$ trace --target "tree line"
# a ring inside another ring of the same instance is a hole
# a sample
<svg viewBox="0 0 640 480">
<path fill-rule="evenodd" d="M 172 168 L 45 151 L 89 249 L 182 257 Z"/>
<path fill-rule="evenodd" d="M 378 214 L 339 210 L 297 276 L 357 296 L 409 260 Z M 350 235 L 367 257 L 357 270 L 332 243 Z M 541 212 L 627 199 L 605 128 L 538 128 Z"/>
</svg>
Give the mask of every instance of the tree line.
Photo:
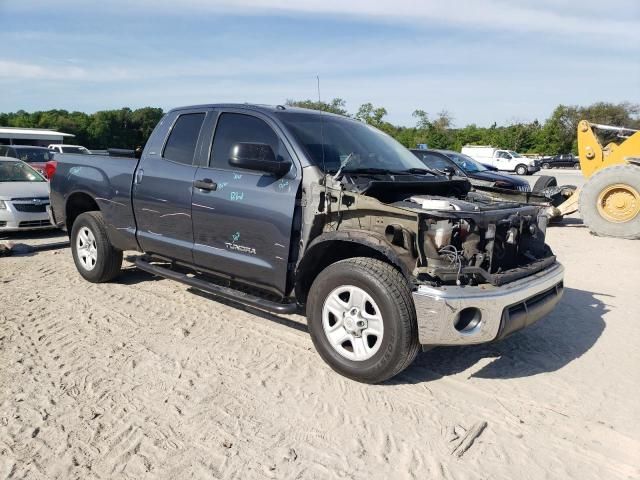
<svg viewBox="0 0 640 480">
<path fill-rule="evenodd" d="M 308 100 L 287 100 L 286 105 L 315 109 L 355 118 L 383 130 L 407 147 L 414 148 L 419 144 L 426 144 L 431 148 L 459 150 L 466 144 L 480 144 L 515 150 L 521 153 L 534 153 L 550 155 L 561 153 L 577 153 L 576 136 L 577 123 L 584 118 L 592 122 L 640 129 L 640 106 L 629 102 L 617 103 L 598 102 L 587 106 L 558 105 L 546 121 L 518 122 L 499 126 L 495 123 L 489 127 L 480 127 L 474 124 L 459 128 L 454 126 L 454 117 L 446 110 L 432 115 L 421 109 L 413 111 L 414 126 L 395 125 L 386 120 L 388 113 L 386 108 L 368 103 L 361 105 L 355 113 L 348 112 L 344 99 L 335 98 L 328 102 Z M 103 149 L 111 147 L 132 148 L 143 145 L 162 116 L 164 111 L 160 108 L 146 107 L 134 110 L 127 108 L 99 111 L 91 114 L 61 110 L 38 111 L 29 113 L 22 110 L 11 113 L 0 113 L 0 126 L 39 128 L 49 128 L 76 135 L 73 142 L 95 149 Z"/>
</svg>

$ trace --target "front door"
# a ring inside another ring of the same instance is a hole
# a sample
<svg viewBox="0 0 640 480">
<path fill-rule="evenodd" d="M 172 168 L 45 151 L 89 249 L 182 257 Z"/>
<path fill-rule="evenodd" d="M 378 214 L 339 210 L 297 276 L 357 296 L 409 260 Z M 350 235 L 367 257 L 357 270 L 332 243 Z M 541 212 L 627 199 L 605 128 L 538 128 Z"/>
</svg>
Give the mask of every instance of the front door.
<svg viewBox="0 0 640 480">
<path fill-rule="evenodd" d="M 133 203 L 137 226 L 138 241 L 143 251 L 191 263 L 192 261 L 193 235 L 191 213 L 192 192 L 197 166 L 193 164 L 196 155 L 199 137 L 206 115 L 204 111 L 175 112 L 162 121 L 173 122 L 167 140 L 154 138 L 149 140 L 158 144 L 146 148 L 144 154 L 139 163 L 134 180 Z"/>
<path fill-rule="evenodd" d="M 208 164 L 199 168 L 196 174 L 196 182 L 205 188 L 194 188 L 192 205 L 194 240 L 194 260 L 195 264 L 247 283 L 263 286 L 283 295 L 285 291 L 294 213 L 299 180 L 299 169 L 293 167 L 289 173 L 279 178 L 269 174 L 232 167 L 228 162 L 232 145 L 239 142 L 263 143 L 270 145 L 278 159 L 292 161 L 283 136 L 276 132 L 277 126 L 258 113 L 231 110 L 223 111 L 218 116 Z M 206 183 L 215 183 L 215 188 L 207 187 Z"/>
</svg>

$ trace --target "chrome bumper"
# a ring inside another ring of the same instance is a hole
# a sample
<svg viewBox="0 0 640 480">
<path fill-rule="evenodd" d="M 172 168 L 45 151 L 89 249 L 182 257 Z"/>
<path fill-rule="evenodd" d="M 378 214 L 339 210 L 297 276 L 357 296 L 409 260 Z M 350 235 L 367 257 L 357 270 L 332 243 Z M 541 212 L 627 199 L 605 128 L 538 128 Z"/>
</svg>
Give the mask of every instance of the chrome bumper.
<svg viewBox="0 0 640 480">
<path fill-rule="evenodd" d="M 419 340 L 422 345 L 461 345 L 482 343 L 500 339 L 535 322 L 549 313 L 562 297 L 564 268 L 560 263 L 556 263 L 550 267 L 530 276 L 498 287 L 490 285 L 472 286 L 449 286 L 437 288 L 425 286 L 421 286 L 412 294 L 417 313 Z"/>
</svg>

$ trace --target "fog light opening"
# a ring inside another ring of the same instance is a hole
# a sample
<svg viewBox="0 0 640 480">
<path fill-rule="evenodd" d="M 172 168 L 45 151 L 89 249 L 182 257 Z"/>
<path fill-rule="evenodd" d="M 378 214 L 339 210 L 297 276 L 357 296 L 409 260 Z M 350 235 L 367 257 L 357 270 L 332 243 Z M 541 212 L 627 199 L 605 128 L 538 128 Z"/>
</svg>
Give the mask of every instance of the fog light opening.
<svg viewBox="0 0 640 480">
<path fill-rule="evenodd" d="M 461 310 L 455 317 L 454 326 L 456 330 L 462 333 L 472 333 L 480 327 L 481 323 L 481 311 L 477 308 L 473 307 L 469 307 Z"/>
</svg>

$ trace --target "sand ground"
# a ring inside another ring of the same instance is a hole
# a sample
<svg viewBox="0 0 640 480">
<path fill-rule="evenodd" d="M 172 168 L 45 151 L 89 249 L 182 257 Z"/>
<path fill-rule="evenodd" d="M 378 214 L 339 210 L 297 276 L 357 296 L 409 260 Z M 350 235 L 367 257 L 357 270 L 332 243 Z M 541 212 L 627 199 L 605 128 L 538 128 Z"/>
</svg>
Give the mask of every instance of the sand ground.
<svg viewBox="0 0 640 480">
<path fill-rule="evenodd" d="M 539 479 L 640 479 L 640 320 L 640 242 L 592 237 L 578 220 L 569 218 L 563 226 L 550 227 L 547 239 L 566 268 L 566 293 L 557 310 L 537 324 L 497 344 L 459 348 L 441 348 L 420 354 L 414 365 L 386 385 L 366 386 L 342 378 L 329 369 L 314 351 L 303 318 L 274 316 L 221 303 L 172 281 L 155 278 L 128 266 L 116 284 L 87 284 L 76 272 L 68 248 L 0 259 L 0 478 L 170 478 Z M 481 421 L 488 425 L 464 456 L 451 454 L 460 436 Z M 26 243 L 48 243 L 61 237 L 32 234 Z"/>
</svg>

